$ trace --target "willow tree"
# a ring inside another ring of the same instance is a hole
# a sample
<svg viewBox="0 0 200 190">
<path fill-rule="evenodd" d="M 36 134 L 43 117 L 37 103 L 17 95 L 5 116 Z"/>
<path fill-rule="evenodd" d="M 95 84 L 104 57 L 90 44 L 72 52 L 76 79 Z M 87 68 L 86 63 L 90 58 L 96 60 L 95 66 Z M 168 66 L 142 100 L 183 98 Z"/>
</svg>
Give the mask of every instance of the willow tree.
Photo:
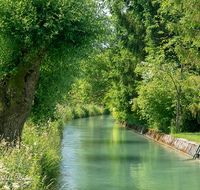
<svg viewBox="0 0 200 190">
<path fill-rule="evenodd" d="M 24 124 L 29 114 L 33 100 L 35 89 L 39 81 L 39 68 L 43 63 L 44 58 L 49 57 L 52 63 L 58 64 L 62 59 L 62 63 L 73 54 L 72 48 L 74 50 L 87 47 L 92 44 L 92 40 L 96 39 L 103 29 L 102 24 L 102 14 L 96 2 L 92 0 L 66 0 L 0 0 L 0 136 L 10 142 L 20 140 Z M 48 63 L 44 65 L 48 68 Z"/>
</svg>

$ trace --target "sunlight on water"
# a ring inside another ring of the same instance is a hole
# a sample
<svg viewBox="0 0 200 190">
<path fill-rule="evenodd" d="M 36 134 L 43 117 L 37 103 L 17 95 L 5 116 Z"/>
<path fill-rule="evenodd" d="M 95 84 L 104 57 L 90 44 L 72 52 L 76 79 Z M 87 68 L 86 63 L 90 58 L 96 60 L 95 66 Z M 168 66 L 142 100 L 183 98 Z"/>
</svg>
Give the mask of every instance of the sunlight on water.
<svg viewBox="0 0 200 190">
<path fill-rule="evenodd" d="M 62 143 L 63 147 L 62 151 L 63 159 L 60 168 L 63 175 L 59 177 L 61 181 L 59 189 L 64 189 L 97 190 L 186 190 L 190 189 L 195 190 L 199 190 L 200 163 L 199 161 L 195 161 L 179 152 L 150 140 L 140 135 L 136 134 L 131 130 L 126 130 L 119 125 L 114 123 L 112 116 L 99 116 L 90 118 L 78 119 L 68 122 L 63 135 L 63 139 Z"/>
</svg>

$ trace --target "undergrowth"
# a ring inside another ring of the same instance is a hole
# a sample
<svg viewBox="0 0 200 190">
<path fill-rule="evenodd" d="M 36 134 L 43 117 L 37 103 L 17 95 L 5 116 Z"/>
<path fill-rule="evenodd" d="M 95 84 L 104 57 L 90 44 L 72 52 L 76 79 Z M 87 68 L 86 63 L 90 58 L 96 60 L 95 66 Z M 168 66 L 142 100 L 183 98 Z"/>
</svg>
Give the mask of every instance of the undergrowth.
<svg viewBox="0 0 200 190">
<path fill-rule="evenodd" d="M 57 183 L 56 178 L 59 173 L 59 164 L 61 160 L 60 151 L 61 130 L 62 130 L 58 121 L 54 122 L 50 122 L 42 127 L 38 126 L 34 126 L 30 120 L 25 123 L 22 138 L 22 142 L 14 148 L 3 149 L 4 142 L 1 142 L 0 168 L 0 189 L 30 189 L 34 190 L 43 189 L 53 189 L 54 185 Z"/>
<path fill-rule="evenodd" d="M 26 121 L 23 131 L 22 138 L 22 142 L 14 148 L 6 148 L 4 140 L 0 144 L 0 189 L 9 189 L 32 190 L 55 189 L 55 186 L 59 183 L 56 178 L 59 174 L 59 164 L 61 161 L 61 157 L 60 153 L 61 149 L 61 145 L 60 144 L 64 127 L 65 122 L 69 120 L 91 116 L 106 114 L 110 113 L 102 107 L 94 105 L 87 105 L 65 106 L 58 105 L 57 110 L 58 110 L 55 116 L 56 120 L 52 122 L 49 119 L 45 124 L 41 125 L 34 125 L 30 118 Z"/>
</svg>

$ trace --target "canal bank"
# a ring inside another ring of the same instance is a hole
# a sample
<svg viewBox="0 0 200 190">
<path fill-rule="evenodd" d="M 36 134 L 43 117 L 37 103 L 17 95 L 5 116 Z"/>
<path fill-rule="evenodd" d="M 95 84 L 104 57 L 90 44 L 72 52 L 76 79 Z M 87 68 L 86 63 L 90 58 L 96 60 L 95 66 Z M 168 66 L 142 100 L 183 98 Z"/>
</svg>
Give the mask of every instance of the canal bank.
<svg viewBox="0 0 200 190">
<path fill-rule="evenodd" d="M 148 129 L 145 127 L 140 126 L 132 124 L 129 124 L 125 122 L 122 122 L 121 125 L 127 128 L 131 128 L 132 129 L 136 132 L 140 134 L 144 135 L 149 138 L 157 142 L 167 145 L 180 151 L 192 157 L 196 152 L 197 149 L 199 145 L 197 142 L 189 141 L 185 139 L 181 138 L 176 138 L 171 136 L 171 135 L 159 132 L 153 129 Z M 200 159 L 199 156 L 200 158 L 199 154 L 198 154 L 197 158 Z"/>
</svg>

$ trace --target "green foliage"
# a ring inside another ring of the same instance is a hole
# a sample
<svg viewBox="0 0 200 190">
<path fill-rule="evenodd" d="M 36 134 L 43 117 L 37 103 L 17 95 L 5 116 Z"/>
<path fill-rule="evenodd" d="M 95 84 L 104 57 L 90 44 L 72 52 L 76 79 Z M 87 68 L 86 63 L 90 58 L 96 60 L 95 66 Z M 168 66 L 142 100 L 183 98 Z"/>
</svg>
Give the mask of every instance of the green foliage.
<svg viewBox="0 0 200 190">
<path fill-rule="evenodd" d="M 23 70 L 30 69 L 34 65 L 40 66 L 40 77 L 39 85 L 36 90 L 32 112 L 32 117 L 34 122 L 45 121 L 54 116 L 55 107 L 58 102 L 61 103 L 66 100 L 67 93 L 70 89 L 71 84 L 74 79 L 73 77 L 77 74 L 77 69 L 79 61 L 89 53 L 102 42 L 103 37 L 106 33 L 107 16 L 103 12 L 103 4 L 92 0 L 82 0 L 78 1 L 72 0 L 65 1 L 61 0 L 16 0 L 0 0 L 0 80 L 13 75 L 15 84 L 14 86 L 16 90 L 20 84 L 23 88 L 23 85 L 17 81 L 15 75 L 20 77 L 20 67 Z M 40 64 L 40 59 L 43 62 Z"/>
<path fill-rule="evenodd" d="M 199 102 L 200 81 L 199 77 L 194 76 L 189 78 L 185 81 L 184 82 L 183 86 L 184 86 L 182 94 L 182 99 L 181 97 L 182 102 L 181 111 L 180 123 L 181 127 L 180 130 L 183 132 L 193 132 L 200 131 L 200 126 L 199 128 L 200 122 L 200 110 L 198 106 Z"/>
<path fill-rule="evenodd" d="M 198 94 L 199 90 L 197 77 L 199 74 L 199 44 L 200 40 L 199 35 L 199 10 L 200 3 L 194 0 L 190 1 L 178 1 L 174 0 L 160 1 L 145 1 L 141 0 L 129 1 L 113 1 L 109 0 L 108 4 L 112 13 L 116 20 L 116 27 L 118 31 L 117 36 L 120 41 L 121 50 L 127 50 L 132 53 L 128 56 L 130 60 L 134 61 L 132 71 L 133 74 L 136 66 L 136 71 L 139 77 L 133 77 L 132 85 L 121 83 L 117 73 L 118 72 L 123 76 L 123 73 L 127 78 L 132 75 L 123 71 L 119 72 L 119 70 L 124 68 L 124 62 L 127 63 L 126 59 L 120 59 L 124 56 L 113 54 L 113 57 L 120 61 L 112 61 L 115 59 L 109 59 L 110 63 L 114 62 L 113 67 L 108 66 L 116 78 L 109 85 L 109 89 L 104 99 L 108 106 L 113 108 L 113 114 L 119 121 L 130 120 L 131 116 L 137 118 L 147 121 L 149 126 L 168 133 L 173 130 L 177 116 L 178 110 L 180 109 L 180 117 L 179 122 L 181 131 L 199 131 L 199 110 L 198 106 L 199 98 Z M 130 108 L 128 101 L 132 102 L 132 108 L 130 113 Z M 144 80 L 141 82 L 136 82 L 140 77 Z M 180 100 L 180 108 L 176 106 Z M 107 78 L 112 78 L 108 73 Z M 114 50 L 118 49 L 115 46 Z M 178 97 L 180 92 L 180 99 Z"/>
<path fill-rule="evenodd" d="M 109 87 L 104 99 L 103 102 L 105 102 L 108 108 L 110 108 L 113 112 L 114 116 L 117 120 L 122 121 L 126 120 L 126 115 L 131 112 L 131 107 L 129 103 L 130 99 L 135 97 L 136 96 L 135 87 L 136 73 L 134 72 L 136 67 L 137 61 L 130 52 L 126 49 L 122 47 L 120 47 L 120 44 L 114 48 L 110 49 L 108 56 L 108 71 L 104 74 L 106 75 L 108 79 Z"/>
<path fill-rule="evenodd" d="M 100 106 L 92 104 L 88 104 L 82 105 L 78 104 L 76 105 L 67 105 L 63 107 L 64 106 L 59 106 L 59 110 L 62 110 L 63 114 L 64 113 L 63 117 L 64 121 L 67 121 L 72 120 L 77 118 L 81 118 L 93 116 L 107 114 L 111 113 L 102 106 Z"/>
<path fill-rule="evenodd" d="M 144 59 L 145 55 L 145 50 L 144 52 L 145 44 L 146 28 L 148 24 L 149 23 L 150 23 L 158 8 L 158 4 L 157 1 L 152 2 L 151 0 L 145 1 L 141 0 L 127 1 L 120 0 L 116 1 L 108 0 L 108 5 L 110 8 L 111 12 L 116 18 L 116 26 L 118 30 L 118 35 L 121 36 L 121 39 L 123 43 L 124 47 L 127 47 L 129 51 L 133 53 L 136 57 L 140 59 Z"/>
<path fill-rule="evenodd" d="M 77 107 L 74 107 L 73 111 L 74 115 L 74 119 L 78 118 L 82 118 L 86 116 L 86 112 L 84 110 L 82 106 L 78 105 L 75 106 Z"/>
<path fill-rule="evenodd" d="M 91 103 L 100 105 L 103 99 L 108 88 L 108 82 L 106 82 L 106 77 L 104 76 L 108 69 L 107 52 L 101 52 L 97 50 L 94 50 L 94 51 L 88 58 L 81 61 L 80 66 L 80 77 L 75 79 L 75 80 L 72 86 L 72 90 L 70 92 L 71 99 L 70 102 L 82 104 L 91 104 Z"/>
<path fill-rule="evenodd" d="M 135 71 L 137 64 L 144 60 L 146 55 L 145 48 L 146 44 L 147 28 L 150 24 L 159 7 L 157 2 L 145 1 L 120 1 L 108 1 L 108 5 L 112 14 L 116 19 L 117 37 L 119 40 L 118 44 L 113 47 L 110 51 L 108 62 L 109 71 L 107 77 L 109 82 L 109 89 L 105 96 L 104 101 L 107 105 L 113 112 L 114 117 L 119 121 L 126 121 L 129 117 L 130 114 L 132 114 L 130 102 L 133 98 L 137 97 L 136 88 L 136 80 L 140 80 L 140 76 L 136 75 Z"/>
<path fill-rule="evenodd" d="M 40 67 L 40 81 L 36 89 L 34 96 L 34 101 L 32 106 L 31 115 L 32 120 L 36 123 L 40 122 L 44 122 L 50 118 L 52 119 L 56 119 L 55 116 L 56 107 L 57 103 L 62 104 L 66 102 L 67 95 L 69 90 L 71 89 L 71 85 L 74 79 L 74 75 L 77 73 L 76 70 L 75 65 L 65 62 L 60 62 L 56 64 L 51 62 L 48 58 L 49 57 L 45 57 L 43 63 Z"/>
<path fill-rule="evenodd" d="M 171 125 L 170 128 L 170 134 L 173 135 L 177 133 L 176 130 L 176 126 L 175 125 Z"/>
<path fill-rule="evenodd" d="M 54 188 L 57 182 L 56 178 L 59 173 L 59 164 L 61 160 L 60 151 L 60 143 L 63 126 L 60 126 L 58 121 L 53 123 L 49 122 L 43 127 L 36 126 L 29 120 L 26 124 L 24 128 L 21 145 L 13 149 L 3 150 L 4 142 L 1 142 L 0 168 L 0 174 L 1 178 L 12 179 L 9 181 L 0 181 L 0 188 L 21 189 L 49 189 Z"/>
<path fill-rule="evenodd" d="M 0 68 L 0 79 L 4 78 L 7 74 L 16 73 L 16 68 L 14 63 L 12 63 L 12 59 L 13 55 L 15 58 L 14 52 L 17 47 L 15 47 L 16 45 L 8 38 L 1 36 L 0 37 Z"/>
<path fill-rule="evenodd" d="M 166 78 L 165 81 L 159 80 L 154 79 L 153 81 L 147 83 L 143 81 L 141 85 L 139 86 L 138 87 L 138 92 L 139 96 L 135 99 L 133 100 L 132 111 L 136 111 L 140 113 L 136 113 L 143 119 L 147 120 L 148 122 L 149 127 L 156 128 L 166 133 L 169 133 L 171 123 L 172 124 L 174 124 L 174 120 L 176 112 L 176 91 L 174 90 L 172 81 L 171 80 Z"/>
<path fill-rule="evenodd" d="M 198 107 L 199 97 L 199 78 L 193 75 L 190 70 L 186 70 L 181 74 L 182 80 L 180 80 L 180 69 L 174 64 L 162 64 L 160 67 L 155 61 L 153 65 L 150 61 L 144 65 L 147 67 L 136 68 L 138 72 L 139 71 L 143 77 L 143 81 L 138 87 L 138 98 L 133 101 L 132 111 L 136 117 L 138 116 L 148 121 L 150 127 L 156 128 L 164 132 L 169 133 L 172 129 L 175 124 L 176 113 L 177 109 L 177 93 L 178 89 L 177 86 L 181 84 L 182 89 L 181 93 L 180 120 L 180 131 L 199 131 L 199 124 L 198 117 L 199 111 Z"/>
<path fill-rule="evenodd" d="M 32 1 L 28 0 L 2 0 L 0 3 L 0 15 L 1 21 L 0 27 L 1 35 L 12 39 L 14 43 L 19 45 L 21 50 L 26 50 L 29 48 L 45 49 L 52 50 L 56 51 L 58 53 L 59 51 L 63 52 L 63 47 L 73 45 L 77 46 L 88 43 L 91 39 L 91 37 L 96 37 L 100 31 L 99 28 L 99 23 L 103 17 L 100 18 L 100 10 L 94 2 L 95 1 L 87 1 L 82 0 L 77 2 L 73 0 L 67 1 L 58 0 L 58 1 L 53 0 L 49 1 L 45 0 L 36 0 Z"/>
<path fill-rule="evenodd" d="M 135 81 L 137 77 L 135 71 L 137 61 L 129 51 L 125 48 L 120 47 L 119 43 L 116 47 L 109 48 L 95 56 L 93 56 L 88 62 L 84 61 L 82 68 L 82 76 L 73 84 L 71 94 L 72 98 L 69 102 L 80 103 L 84 103 L 95 102 L 105 104 L 112 112 L 114 117 L 119 121 L 123 121 L 128 119 L 131 112 L 131 106 L 129 101 L 136 96 L 135 91 L 136 86 Z M 89 115 L 94 115 L 94 113 L 90 111 Z"/>
</svg>

